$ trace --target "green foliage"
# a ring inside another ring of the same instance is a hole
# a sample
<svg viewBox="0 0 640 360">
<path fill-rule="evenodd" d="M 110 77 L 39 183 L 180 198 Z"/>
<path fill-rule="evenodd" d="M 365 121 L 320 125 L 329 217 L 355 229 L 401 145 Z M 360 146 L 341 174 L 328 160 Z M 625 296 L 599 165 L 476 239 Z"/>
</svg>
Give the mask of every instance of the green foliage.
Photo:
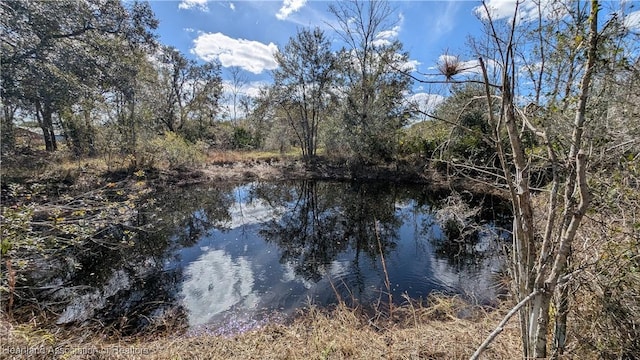
<svg viewBox="0 0 640 360">
<path fill-rule="evenodd" d="M 448 153 L 449 157 L 468 160 L 472 163 L 479 164 L 487 162 L 495 153 L 495 146 L 487 141 L 483 138 L 490 136 L 490 130 L 485 116 L 478 110 L 473 112 L 461 114 L 459 122 L 460 125 L 454 128 L 452 132 L 452 136 L 449 144 Z"/>
<path fill-rule="evenodd" d="M 62 122 L 65 128 L 65 134 L 70 141 L 71 149 L 70 149 L 75 156 L 82 156 L 87 155 L 92 156 L 96 154 L 95 141 L 95 132 L 91 125 L 90 114 L 85 111 L 84 113 L 74 113 L 67 107 L 61 114 Z M 85 119 L 81 119 L 82 115 L 84 115 Z"/>
<path fill-rule="evenodd" d="M 391 161 L 397 156 L 399 132 L 406 123 L 407 119 L 404 115 L 409 111 L 409 105 L 404 96 L 409 90 L 412 82 L 411 78 L 398 71 L 405 68 L 410 58 L 399 41 L 391 41 L 377 42 L 377 37 L 381 32 L 385 31 L 392 21 L 392 10 L 387 2 L 354 2 L 333 3 L 328 9 L 336 16 L 338 33 L 346 45 L 339 54 L 339 70 L 342 105 L 340 115 L 344 130 L 348 133 L 348 141 L 352 152 L 360 161 L 369 162 Z"/>
<path fill-rule="evenodd" d="M 2 212 L 2 256 L 8 256 L 15 253 L 15 249 L 20 249 L 31 242 L 27 235 L 31 230 L 31 222 L 33 215 L 33 206 L 21 204 L 8 207 L 3 207 Z"/>
<path fill-rule="evenodd" d="M 390 161 L 396 156 L 398 149 L 398 138 L 401 130 L 408 120 L 404 115 L 408 110 L 408 104 L 403 100 L 404 94 L 409 88 L 411 81 L 390 66 L 396 61 L 401 62 L 408 59 L 406 54 L 397 59 L 397 54 L 402 51 L 400 43 L 395 43 L 383 49 L 378 49 L 376 56 L 370 54 L 366 57 L 365 64 L 355 65 L 350 61 L 351 53 L 345 51 L 342 55 L 342 73 L 347 84 L 344 103 L 342 104 L 341 119 L 345 131 L 349 135 L 347 139 L 352 152 L 362 161 L 371 162 Z M 366 72 L 358 71 L 358 66 L 365 66 Z"/>
<path fill-rule="evenodd" d="M 178 169 L 198 166 L 204 162 L 205 158 L 204 150 L 205 146 L 203 142 L 190 143 L 178 134 L 171 132 L 166 132 L 161 136 L 155 137 L 147 143 L 143 144 L 135 156 L 141 159 L 145 159 L 140 164 L 152 167 L 160 163 L 174 169 Z"/>
<path fill-rule="evenodd" d="M 443 141 L 444 149 L 442 153 L 443 159 L 453 164 L 457 163 L 476 166 L 497 166 L 496 151 L 494 140 L 494 130 L 489 126 L 487 105 L 482 88 L 475 84 L 466 84 L 461 86 L 457 86 L 452 89 L 452 95 L 437 107 L 436 112 L 437 116 L 446 120 L 449 134 L 447 139 Z M 506 138 L 501 140 L 507 148 L 509 146 Z"/>
<path fill-rule="evenodd" d="M 320 28 L 299 30 L 295 37 L 291 38 L 283 51 L 276 54 L 276 59 L 280 67 L 274 72 L 273 98 L 280 111 L 296 135 L 304 159 L 309 160 L 316 156 L 320 136 L 319 127 L 325 123 L 330 116 L 330 110 L 334 105 L 336 99 L 332 91 L 336 82 L 336 57 L 331 49 L 331 42 Z"/>
<path fill-rule="evenodd" d="M 188 59 L 176 49 L 165 45 L 159 52 L 160 66 L 155 66 L 153 86 L 146 90 L 154 97 L 150 102 L 150 106 L 153 113 L 156 127 L 162 130 L 166 130 L 185 134 L 183 130 L 185 126 L 190 126 L 189 137 L 195 141 L 204 139 L 194 129 L 203 130 L 219 112 L 219 100 L 222 95 L 222 80 L 220 74 L 220 65 L 215 62 L 208 62 L 204 64 L 199 64 L 194 60 Z"/>
<path fill-rule="evenodd" d="M 256 141 L 248 130 L 243 127 L 236 127 L 233 132 L 233 149 L 246 150 L 254 148 Z"/>
<path fill-rule="evenodd" d="M 402 129 L 399 141 L 398 151 L 400 155 L 406 157 L 417 156 L 421 158 L 428 159 L 432 158 L 436 155 L 436 151 L 443 146 L 450 131 L 448 127 L 443 122 L 429 120 L 425 120 L 414 124 L 409 127 Z"/>
<path fill-rule="evenodd" d="M 110 2 L 108 6 L 96 0 L 85 1 L 61 0 L 41 2 L 13 2 L 9 5 L 0 7 L 7 40 L 2 42 L 2 97 L 13 104 L 19 104 L 23 109 L 36 110 L 36 118 L 44 133 L 46 149 L 53 152 L 57 147 L 54 132 L 54 115 L 73 105 L 84 96 L 87 89 L 116 87 L 132 80 L 132 62 L 125 60 L 134 57 L 136 52 L 145 45 L 153 45 L 153 36 L 150 31 L 158 26 L 148 4 L 135 3 L 129 7 L 118 1 Z"/>
<path fill-rule="evenodd" d="M 326 156 L 335 159 L 340 159 L 342 160 L 354 157 L 349 144 L 348 134 L 344 131 L 342 123 L 338 119 L 330 118 L 322 130 L 323 145 L 326 150 Z"/>
<path fill-rule="evenodd" d="M 431 157 L 436 146 L 432 141 L 415 136 L 411 137 L 404 136 L 399 140 L 398 152 L 401 156 L 418 155 L 420 156 Z"/>
<path fill-rule="evenodd" d="M 15 148 L 16 142 L 15 130 L 13 123 L 13 114 L 10 113 L 10 111 L 4 111 L 0 116 L 0 153 L 4 155 L 7 152 Z M 7 109 L 9 105 L 4 105 L 5 109 Z"/>
</svg>

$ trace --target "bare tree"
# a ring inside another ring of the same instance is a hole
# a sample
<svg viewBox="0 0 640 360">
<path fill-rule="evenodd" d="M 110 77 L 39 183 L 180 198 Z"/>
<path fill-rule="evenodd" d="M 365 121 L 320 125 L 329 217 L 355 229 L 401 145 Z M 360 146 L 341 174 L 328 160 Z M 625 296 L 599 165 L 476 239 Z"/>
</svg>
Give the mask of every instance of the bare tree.
<svg viewBox="0 0 640 360">
<path fill-rule="evenodd" d="M 513 242 L 511 271 L 514 282 L 514 292 L 519 302 L 524 358 L 547 358 L 547 340 L 551 299 L 555 293 L 570 276 L 567 271 L 567 260 L 578 229 L 590 204 L 591 196 L 587 181 L 588 158 L 584 136 L 585 128 L 588 124 L 586 116 L 587 106 L 596 64 L 598 44 L 598 23 L 599 5 L 597 0 L 592 0 L 590 8 L 588 38 L 585 44 L 586 58 L 574 111 L 574 120 L 568 129 L 569 133 L 560 135 L 569 138 L 569 145 L 564 152 L 556 146 L 557 142 L 548 127 L 536 126 L 527 114 L 517 107 L 515 97 L 517 65 L 517 51 L 516 34 L 518 14 L 518 3 L 506 38 L 501 37 L 496 30 L 489 8 L 484 4 L 491 36 L 500 56 L 499 62 L 502 69 L 499 100 L 501 108 L 497 114 L 490 113 L 490 123 L 495 130 L 496 148 L 513 207 Z M 526 154 L 523 138 L 524 128 L 539 137 L 547 151 L 547 160 L 552 168 L 552 179 L 548 195 L 545 219 L 541 225 L 535 222 L 530 169 L 532 158 Z M 493 108 L 492 103 L 496 98 L 490 92 L 486 65 L 481 57 L 480 62 L 486 87 L 486 97 L 489 109 Z M 506 129 L 509 148 L 504 148 L 499 140 Z M 472 358 L 478 358 L 479 350 Z"/>
<path fill-rule="evenodd" d="M 241 106 L 243 101 L 244 89 L 248 82 L 248 80 L 241 67 L 234 66 L 227 69 L 230 76 L 229 84 L 229 88 L 231 101 L 231 114 L 232 120 L 235 124 L 238 119 L 238 110 Z"/>
</svg>

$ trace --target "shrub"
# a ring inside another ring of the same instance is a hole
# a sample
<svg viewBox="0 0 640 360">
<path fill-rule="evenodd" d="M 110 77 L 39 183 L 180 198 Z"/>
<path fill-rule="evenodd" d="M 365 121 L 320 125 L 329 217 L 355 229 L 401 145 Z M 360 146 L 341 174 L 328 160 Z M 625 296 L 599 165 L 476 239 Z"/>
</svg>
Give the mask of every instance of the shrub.
<svg viewBox="0 0 640 360">
<path fill-rule="evenodd" d="M 233 145 L 234 149 L 242 150 L 254 148 L 255 143 L 254 139 L 252 135 L 248 130 L 243 127 L 235 127 L 233 134 Z"/>
<path fill-rule="evenodd" d="M 204 143 L 200 142 L 193 143 L 189 142 L 174 132 L 166 132 L 162 135 L 154 138 L 140 148 L 136 155 L 137 165 L 145 167 L 152 167 L 161 164 L 175 169 L 198 166 L 204 162 L 205 158 L 204 151 L 205 147 Z"/>
</svg>

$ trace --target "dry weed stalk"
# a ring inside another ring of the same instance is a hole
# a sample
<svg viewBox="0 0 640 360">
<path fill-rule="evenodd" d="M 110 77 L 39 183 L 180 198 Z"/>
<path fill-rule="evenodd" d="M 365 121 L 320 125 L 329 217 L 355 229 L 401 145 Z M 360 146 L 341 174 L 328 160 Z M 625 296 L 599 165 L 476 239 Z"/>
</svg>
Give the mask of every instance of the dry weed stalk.
<svg viewBox="0 0 640 360">
<path fill-rule="evenodd" d="M 374 219 L 374 226 L 377 243 L 380 254 L 383 271 L 385 277 L 385 281 L 384 281 L 388 296 L 389 308 L 389 318 L 393 318 L 393 297 L 391 291 L 391 286 L 385 260 L 379 232 L 379 223 L 377 219 Z"/>
</svg>

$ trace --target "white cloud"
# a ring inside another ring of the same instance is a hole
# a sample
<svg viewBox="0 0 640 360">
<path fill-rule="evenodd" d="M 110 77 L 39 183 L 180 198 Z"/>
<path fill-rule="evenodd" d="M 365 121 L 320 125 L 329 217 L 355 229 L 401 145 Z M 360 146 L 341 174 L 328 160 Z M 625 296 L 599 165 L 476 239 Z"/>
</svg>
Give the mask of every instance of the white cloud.
<svg viewBox="0 0 640 360">
<path fill-rule="evenodd" d="M 420 65 L 420 62 L 416 60 L 412 60 L 410 59 L 406 61 L 403 61 L 403 55 L 396 53 L 395 56 L 395 62 L 393 66 L 398 69 L 405 72 L 413 72 L 417 70 L 417 66 Z"/>
<path fill-rule="evenodd" d="M 324 11 L 320 11 L 312 7 L 306 7 L 305 10 L 304 16 L 295 16 L 287 18 L 288 22 L 299 25 L 302 27 L 308 27 L 311 23 L 315 28 L 316 26 L 325 31 L 330 32 L 335 28 L 339 27 L 337 20 L 332 17 L 328 16 L 328 12 Z"/>
<path fill-rule="evenodd" d="M 302 8 L 306 4 L 307 0 L 284 0 L 282 6 L 279 10 L 275 17 L 280 20 L 284 20 L 288 18 L 293 12 L 296 12 Z"/>
<path fill-rule="evenodd" d="M 191 33 L 195 32 L 195 29 L 189 27 L 182 29 L 187 32 Z"/>
<path fill-rule="evenodd" d="M 399 53 L 394 53 L 392 60 L 387 63 L 382 63 L 382 59 L 378 53 L 374 53 L 372 59 L 379 65 L 385 66 L 389 65 L 388 69 L 400 70 L 406 72 L 412 72 L 417 70 L 417 66 L 421 64 L 418 60 L 409 59 L 405 60 L 404 55 Z M 351 59 L 350 60 L 351 65 L 355 71 L 361 71 L 360 62 L 357 54 L 355 50 L 351 50 L 350 55 Z"/>
<path fill-rule="evenodd" d="M 375 46 L 383 46 L 388 45 L 392 43 L 393 39 L 397 38 L 401 30 L 401 28 L 404 22 L 404 15 L 400 12 L 397 25 L 393 26 L 393 28 L 386 30 L 384 30 L 376 34 L 372 43 Z"/>
<path fill-rule="evenodd" d="M 235 11 L 236 8 L 234 3 L 230 2 L 229 4 L 229 8 L 233 11 Z"/>
<path fill-rule="evenodd" d="M 280 207 L 275 207 L 275 208 L 260 200 L 249 203 L 234 203 L 229 209 L 230 220 L 218 224 L 228 229 L 232 229 L 254 224 L 261 224 L 270 221 L 277 221 L 282 213 L 284 212 L 284 208 Z"/>
<path fill-rule="evenodd" d="M 417 70 L 417 66 L 420 65 L 420 62 L 416 60 L 409 60 L 403 64 L 402 65 L 401 70 L 402 68 L 405 72 L 406 71 L 412 72 Z"/>
<path fill-rule="evenodd" d="M 624 26 L 627 28 L 631 30 L 640 31 L 640 11 L 636 11 L 628 14 L 624 19 Z"/>
<path fill-rule="evenodd" d="M 518 8 L 518 20 L 525 21 L 531 21 L 537 19 L 539 11 L 542 13 L 543 18 L 555 18 L 565 16 L 567 8 L 563 1 L 551 0 L 541 0 L 537 1 L 533 0 L 488 0 L 486 4 L 491 16 L 492 20 L 507 19 L 511 19 L 516 9 L 516 3 L 520 1 Z M 485 20 L 489 19 L 485 7 L 481 5 L 474 8 L 474 12 L 481 18 Z M 538 9 L 538 1 L 540 4 L 540 9 Z"/>
<path fill-rule="evenodd" d="M 182 0 L 180 4 L 178 6 L 179 9 L 190 9 L 195 8 L 205 12 L 209 11 L 207 3 L 208 0 Z"/>
<path fill-rule="evenodd" d="M 393 29 L 382 31 L 376 35 L 372 43 L 375 46 L 383 46 L 391 44 L 392 40 L 396 38 L 398 35 L 400 31 L 400 26 L 398 25 L 391 28 Z"/>
<path fill-rule="evenodd" d="M 436 106 L 440 103 L 445 99 L 442 95 L 438 94 L 428 93 L 420 92 L 422 93 L 418 93 L 412 94 L 408 99 L 414 101 L 422 107 L 428 108 L 432 108 Z"/>
<path fill-rule="evenodd" d="M 269 85 L 266 81 L 252 81 L 246 83 L 241 86 L 239 90 L 239 94 L 248 96 L 254 98 L 258 97 L 260 94 L 260 90 L 265 87 Z M 224 80 L 222 85 L 224 92 L 232 92 L 233 86 L 230 80 Z"/>
<path fill-rule="evenodd" d="M 536 63 L 528 64 L 524 64 L 520 65 L 518 69 L 518 73 L 525 76 L 529 76 L 531 73 L 536 74 L 541 70 L 542 66 L 542 62 L 534 62 Z"/>
<path fill-rule="evenodd" d="M 223 95 L 220 101 L 220 106 L 222 107 L 223 111 L 221 115 L 221 119 L 232 119 L 234 115 L 239 119 L 249 116 L 240 102 L 244 98 L 257 99 L 261 94 L 261 90 L 270 85 L 265 81 L 252 81 L 241 85 L 238 92 L 238 96 L 235 109 L 233 103 L 233 92 L 234 88 L 230 80 L 224 80 L 222 84 L 223 90 Z M 234 214 L 232 213 L 232 219 L 230 223 L 222 223 L 221 226 L 230 227 L 235 226 L 236 219 L 234 218 Z M 264 206 L 266 205 L 255 201 L 248 205 L 243 205 L 243 209 L 245 207 L 252 208 L 256 206 Z M 273 213 L 274 219 L 279 214 Z M 279 211 L 282 209 L 274 209 Z M 246 218 L 242 221 L 246 222 Z"/>
<path fill-rule="evenodd" d="M 440 12 L 435 20 L 435 25 L 432 32 L 440 36 L 444 34 L 448 33 L 454 29 L 458 25 L 457 16 L 458 9 L 462 6 L 462 2 L 458 1 L 450 1 L 446 3 L 446 7 L 444 11 Z M 434 34 L 428 34 L 432 36 Z"/>
<path fill-rule="evenodd" d="M 219 60 L 223 67 L 238 66 L 257 75 L 265 70 L 272 70 L 278 67 L 274 55 L 278 50 L 277 46 L 272 43 L 266 44 L 256 41 L 232 38 L 219 32 L 217 33 L 201 33 L 194 41 L 194 46 L 190 51 L 204 61 L 208 61 Z"/>
<path fill-rule="evenodd" d="M 478 74 L 482 74 L 482 71 L 479 60 L 470 60 L 468 61 L 462 61 L 460 64 L 460 68 L 462 71 L 461 70 L 460 74 L 465 75 Z"/>
<path fill-rule="evenodd" d="M 423 114 L 432 114 L 437 106 L 444 101 L 445 97 L 439 94 L 427 93 L 422 92 L 410 95 L 407 99 L 409 102 L 414 103 L 417 107 L 422 113 L 416 120 L 421 121 L 429 119 L 429 117 Z"/>
</svg>

